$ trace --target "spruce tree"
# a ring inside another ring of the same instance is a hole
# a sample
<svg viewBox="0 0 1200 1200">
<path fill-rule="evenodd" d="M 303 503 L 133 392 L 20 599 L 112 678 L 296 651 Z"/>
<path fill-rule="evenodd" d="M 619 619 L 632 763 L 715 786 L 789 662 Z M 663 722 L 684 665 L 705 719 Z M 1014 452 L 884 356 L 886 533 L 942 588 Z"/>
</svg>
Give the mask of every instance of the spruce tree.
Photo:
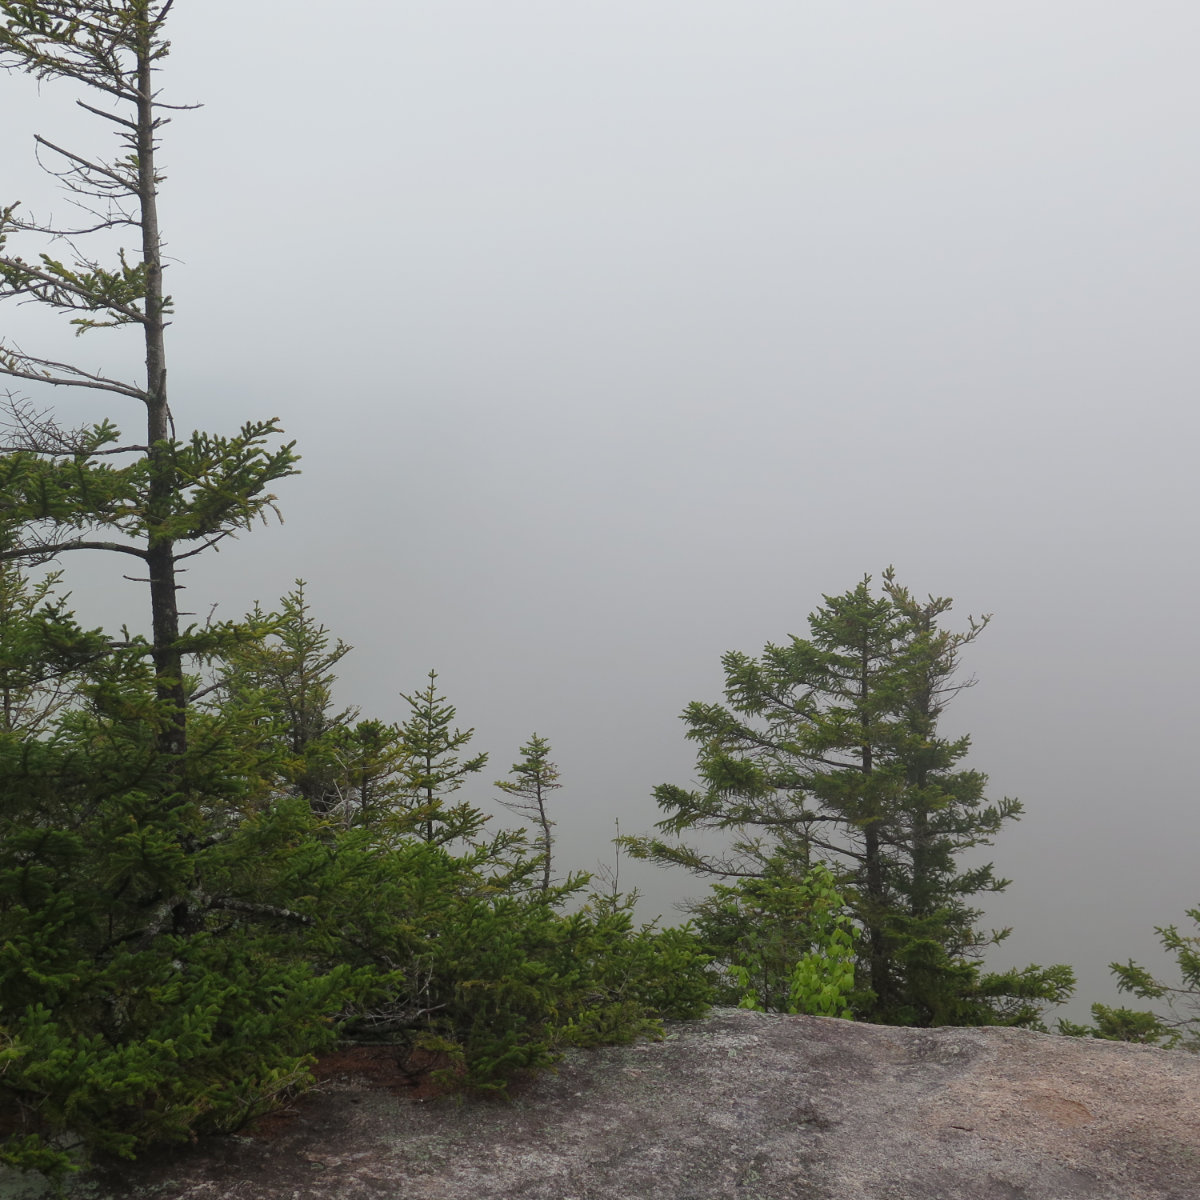
<svg viewBox="0 0 1200 1200">
<path fill-rule="evenodd" d="M 0 482 L 6 529 L 0 559 L 42 563 L 76 550 L 101 550 L 139 562 L 148 591 L 150 638 L 147 646 L 159 708 L 154 735 L 163 754 L 179 759 L 187 749 L 187 655 L 212 647 L 214 632 L 181 627 L 179 563 L 248 527 L 274 507 L 270 485 L 296 469 L 291 445 L 273 446 L 276 421 L 248 421 L 234 437 L 197 432 L 179 440 L 167 391 L 167 338 L 174 303 L 164 287 L 165 265 L 159 211 L 161 132 L 182 106 L 165 101 L 157 77 L 171 47 L 165 31 L 173 0 L 54 0 L 33 4 L 0 0 L 0 67 L 74 89 L 79 106 L 108 126 L 120 148 L 110 156 L 62 146 L 39 134 L 38 147 L 80 217 L 79 225 L 23 215 L 18 204 L 0 204 L 0 300 L 30 301 L 65 318 L 75 332 L 92 338 L 97 330 L 136 330 L 144 353 L 145 371 L 137 378 L 122 378 L 90 365 L 68 362 L 0 340 L 0 375 L 42 389 L 63 389 L 141 410 L 145 433 L 131 443 L 122 442 L 119 419 L 107 414 L 81 429 L 68 429 L 26 400 L 13 400 Z M 106 252 L 114 237 L 129 232 L 137 245 Z M 31 239 L 40 246 L 33 254 L 17 253 Z"/>
<path fill-rule="evenodd" d="M 0 562 L 0 731 L 32 737 L 49 731 L 57 714 L 75 700 L 75 673 L 83 660 L 108 653 L 108 643 L 95 634 L 86 649 L 81 646 L 78 629 L 64 596 L 57 594 L 62 572 L 52 572 L 33 582 L 16 562 Z"/>
<path fill-rule="evenodd" d="M 1071 982 L 1066 967 L 981 977 L 977 960 L 983 947 L 995 939 L 978 933 L 972 897 L 1008 886 L 989 865 L 960 866 L 963 851 L 989 843 L 995 833 L 1022 811 L 1017 800 L 985 801 L 986 776 L 963 765 L 970 739 L 945 739 L 936 727 L 946 701 L 966 684 L 957 678 L 959 652 L 988 624 L 986 618 L 955 634 L 940 627 L 950 603 L 946 598 L 914 599 L 888 572 L 878 593 L 867 578 L 845 594 L 827 597 L 809 619 L 809 635 L 766 646 L 760 659 L 736 651 L 724 655 L 726 705 L 694 702 L 684 712 L 689 738 L 698 743 L 699 790 L 664 784 L 655 789 L 656 801 L 668 815 L 658 826 L 667 835 L 702 829 L 733 836 L 727 851 L 712 853 L 660 838 L 630 838 L 626 843 L 637 856 L 709 875 L 747 879 L 778 877 L 782 865 L 798 880 L 819 863 L 831 868 L 861 929 L 859 1015 L 875 1021 L 911 1024 L 977 1023 L 983 1020 L 1035 1021 L 1042 1001 L 1061 999 Z"/>
<path fill-rule="evenodd" d="M 174 111 L 159 88 L 173 0 L 0 0 L 0 67 L 76 90 L 80 105 L 119 140 L 108 157 L 39 138 L 39 151 L 85 214 L 77 228 L 0 203 L 0 300 L 33 301 L 85 336 L 89 358 L 65 363 L 51 347 L 28 350 L 0 341 L 0 376 L 37 393 L 37 402 L 13 395 L 0 459 L 0 1163 L 56 1173 L 73 1167 L 73 1148 L 132 1156 L 148 1146 L 235 1128 L 304 1087 L 314 1053 L 334 1041 L 345 1017 L 380 1007 L 459 1057 L 472 1079 L 498 1087 L 515 1068 L 553 1059 L 557 1046 L 631 1037 L 653 1025 L 655 1012 L 688 1015 L 707 995 L 695 945 L 685 934 L 632 934 L 622 914 L 561 916 L 526 886 L 537 865 L 515 833 L 452 853 L 447 843 L 480 830 L 482 814 L 446 800 L 487 757 L 459 758 L 467 739 L 433 685 L 415 697 L 403 741 L 394 728 L 330 712 L 331 668 L 343 649 L 313 621 L 299 592 L 273 627 L 261 613 L 246 624 L 186 625 L 178 596 L 184 565 L 273 511 L 272 485 L 295 471 L 296 457 L 272 420 L 249 420 L 236 435 L 175 431 L 187 410 L 167 393 L 167 329 L 171 316 L 159 219 L 159 138 Z M 67 607 L 20 572 L 82 551 L 101 551 L 145 588 L 146 607 L 117 635 L 81 629 Z M 146 369 L 128 377 L 95 365 L 105 335 L 136 334 Z M 40 403 L 62 388 L 104 404 L 83 428 L 68 428 Z M 233 671 L 206 695 L 196 676 L 213 666 Z M 122 438 L 129 408 L 144 431 Z M 414 810 L 385 820 L 393 800 Z"/>
<path fill-rule="evenodd" d="M 547 805 L 550 792 L 561 788 L 560 774 L 556 765 L 549 759 L 550 747 L 547 740 L 534 733 L 529 742 L 521 747 L 522 759 L 510 768 L 511 779 L 497 781 L 495 786 L 513 799 L 501 801 L 509 810 L 533 822 L 537 828 L 533 843 L 543 858 L 541 891 L 546 894 L 550 889 L 552 874 L 552 828 L 555 823 L 549 816 Z"/>
<path fill-rule="evenodd" d="M 160 89 L 172 0 L 0 1 L 0 67 L 67 90 L 119 143 L 111 155 L 38 136 L 38 154 L 65 189 L 78 223 L 28 215 L 16 203 L 0 203 L 0 301 L 28 302 L 64 320 L 90 347 L 86 361 L 0 340 L 0 375 L 37 396 L 9 395 L 7 427 L 0 439 L 1 672 L 6 714 L 0 732 L 0 983 L 6 1064 L 0 1075 L 0 1130 L 27 1130 L 0 1147 L 0 1159 L 26 1166 L 64 1166 L 67 1155 L 54 1147 L 68 1129 L 87 1147 L 130 1153 L 149 1142 L 234 1126 L 304 1078 L 310 1051 L 331 1038 L 329 1016 L 350 1001 L 352 971 L 307 957 L 301 932 L 313 919 L 297 908 L 296 848 L 312 837 L 311 820 L 297 805 L 269 805 L 263 786 L 276 769 L 248 722 L 190 704 L 194 670 L 251 633 L 228 625 L 186 626 L 178 597 L 184 564 L 273 511 L 272 484 L 294 472 L 296 457 L 271 420 L 250 420 L 236 434 L 178 433 L 167 392 L 167 329 L 171 316 L 159 219 L 160 139 L 173 111 Z M 82 551 L 102 552 L 145 589 L 146 607 L 127 622 L 141 633 L 102 634 L 80 629 L 64 603 L 29 588 L 19 568 L 49 564 Z M 146 368 L 129 376 L 97 366 L 103 338 L 134 334 Z M 96 416 L 79 429 L 57 419 L 46 398 L 63 391 L 94 401 Z M 130 416 L 141 421 L 142 433 L 121 437 Z"/>
<path fill-rule="evenodd" d="M 254 717 L 265 737 L 275 741 L 287 761 L 280 786 L 304 798 L 317 815 L 327 815 L 341 800 L 335 753 L 336 739 L 357 715 L 353 708 L 335 712 L 332 697 L 336 666 L 351 649 L 315 619 L 308 603 L 305 580 L 296 579 L 294 589 L 282 598 L 279 612 L 265 612 L 257 605 L 243 623 L 247 635 L 230 643 L 215 666 L 216 680 L 209 690 L 210 705 L 227 712 L 240 710 Z"/>
<path fill-rule="evenodd" d="M 402 772 L 410 757 L 398 727 L 376 719 L 360 720 L 358 707 L 337 708 L 334 703 L 335 668 L 353 648 L 328 630 L 312 613 L 305 581 L 297 579 L 293 590 L 281 599 L 278 611 L 267 612 L 257 605 L 243 623 L 248 635 L 230 643 L 214 667 L 215 682 L 204 690 L 204 705 L 219 712 L 242 711 L 280 751 L 281 774 L 276 784 L 278 793 L 303 796 L 317 817 L 334 819 L 342 825 L 374 823 L 401 807 Z"/>
<path fill-rule="evenodd" d="M 402 694 L 411 711 L 409 718 L 400 725 L 401 738 L 407 757 L 404 768 L 406 805 L 418 822 L 426 841 L 449 840 L 462 835 L 470 809 L 463 804 L 447 809 L 444 802 L 462 786 L 467 777 L 482 770 L 488 759 L 486 752 L 461 760 L 458 753 L 467 746 L 474 734 L 474 729 L 461 730 L 452 726 L 457 709 L 436 691 L 437 672 L 430 670 L 426 688 L 412 695 Z"/>
</svg>

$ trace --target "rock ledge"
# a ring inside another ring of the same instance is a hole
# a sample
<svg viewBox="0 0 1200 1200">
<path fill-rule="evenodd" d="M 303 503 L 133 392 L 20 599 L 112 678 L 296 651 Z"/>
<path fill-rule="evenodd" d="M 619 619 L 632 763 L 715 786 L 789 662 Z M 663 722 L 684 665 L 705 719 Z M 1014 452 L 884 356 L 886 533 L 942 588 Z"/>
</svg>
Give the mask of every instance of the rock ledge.
<svg viewBox="0 0 1200 1200">
<path fill-rule="evenodd" d="M 316 1093 L 273 1138 L 220 1138 L 159 1161 L 140 1163 L 115 1178 L 82 1179 L 74 1192 L 91 1200 L 393 1200 L 621 1200 L 652 1195 L 658 1200 L 1190 1200 L 1200 1197 L 1200 1059 L 1190 1054 L 1002 1029 L 896 1029 L 823 1019 L 720 1010 L 702 1022 L 673 1025 L 662 1042 L 570 1054 L 557 1071 L 536 1076 L 510 1103 L 444 1100 L 418 1103 L 349 1079 Z"/>
</svg>

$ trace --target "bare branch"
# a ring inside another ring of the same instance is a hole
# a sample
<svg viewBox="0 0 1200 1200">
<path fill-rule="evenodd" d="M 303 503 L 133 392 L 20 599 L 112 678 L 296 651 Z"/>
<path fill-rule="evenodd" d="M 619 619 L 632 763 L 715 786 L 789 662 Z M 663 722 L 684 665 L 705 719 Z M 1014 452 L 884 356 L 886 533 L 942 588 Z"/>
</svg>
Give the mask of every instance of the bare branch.
<svg viewBox="0 0 1200 1200">
<path fill-rule="evenodd" d="M 176 563 L 200 553 L 209 548 L 217 548 L 218 543 L 228 537 L 234 537 L 234 531 L 228 530 L 219 533 L 206 540 L 196 547 L 183 553 L 174 555 L 173 559 Z"/>
<path fill-rule="evenodd" d="M 96 225 L 66 229 L 57 229 L 50 226 L 37 224 L 30 222 L 13 223 L 12 228 L 24 232 L 34 232 L 56 239 L 68 239 L 122 226 L 138 226 L 138 220 L 118 210 L 116 215 L 103 216 L 99 213 L 76 201 L 71 201 L 75 207 L 98 218 Z"/>
<path fill-rule="evenodd" d="M 145 402 L 149 399 L 147 393 L 134 385 L 123 383 L 72 365 L 28 355 L 19 351 L 7 350 L 0 342 L 0 375 L 55 386 L 77 386 L 112 392 Z M 25 369 L 13 364 L 26 364 Z"/>
<path fill-rule="evenodd" d="M 57 239 L 67 239 L 121 226 L 138 226 L 141 220 L 127 212 L 119 198 L 107 194 L 102 197 L 105 204 L 105 212 L 75 199 L 67 199 L 70 205 L 95 218 L 96 224 L 72 229 L 59 229 L 50 223 L 50 218 L 41 223 L 33 214 L 26 220 L 13 217 L 12 212 L 16 209 L 10 209 L 6 226 L 16 232 L 35 233 Z M 82 194 L 76 189 L 75 195 Z"/>
<path fill-rule="evenodd" d="M 47 410 L 38 410 L 28 401 L 9 392 L 5 395 L 8 416 L 6 432 L 20 444 L 0 448 L 6 453 L 29 452 L 37 454 L 63 455 L 74 454 L 82 445 L 84 430 L 66 430 L 56 422 Z"/>
<path fill-rule="evenodd" d="M 222 681 L 217 681 L 191 692 L 188 697 L 189 704 L 192 704 L 198 700 L 220 689 L 222 685 Z"/>
<path fill-rule="evenodd" d="M 70 154 L 35 134 L 35 156 L 38 163 L 45 172 L 61 182 L 67 191 L 75 195 L 83 195 L 115 203 L 116 197 L 122 195 L 133 197 L 137 188 L 132 178 L 122 178 L 112 167 L 101 164 L 92 164 L 85 160 L 73 162 Z M 44 160 L 42 152 L 45 148 L 66 156 L 69 165 L 62 167 L 52 166 Z M 93 177 L 93 170 L 103 178 Z"/>
<path fill-rule="evenodd" d="M 136 123 L 127 119 L 94 107 L 77 98 L 76 103 L 79 107 L 102 118 L 121 125 L 135 132 L 137 128 Z"/>
</svg>

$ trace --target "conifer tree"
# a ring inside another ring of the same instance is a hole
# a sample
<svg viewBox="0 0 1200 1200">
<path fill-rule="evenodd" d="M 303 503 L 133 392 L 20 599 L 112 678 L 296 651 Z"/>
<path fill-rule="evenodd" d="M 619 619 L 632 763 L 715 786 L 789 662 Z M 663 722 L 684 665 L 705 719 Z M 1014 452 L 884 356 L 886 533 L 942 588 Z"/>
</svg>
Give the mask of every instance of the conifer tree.
<svg viewBox="0 0 1200 1200">
<path fill-rule="evenodd" d="M 52 572 L 33 582 L 16 562 L 0 562 L 0 731 L 31 737 L 46 732 L 55 718 L 75 697 L 76 671 L 85 660 L 108 652 L 107 642 L 94 633 L 84 645 L 80 640 L 81 632 L 68 608 L 67 598 L 56 593 L 62 572 Z"/>
<path fill-rule="evenodd" d="M 316 619 L 309 604 L 306 581 L 297 579 L 293 590 L 281 598 L 279 611 L 266 612 L 258 604 L 243 622 L 247 635 L 230 643 L 215 668 L 216 681 L 201 693 L 208 708 L 226 712 L 239 711 L 259 725 L 263 738 L 272 740 L 281 751 L 278 791 L 304 797 L 317 817 L 334 818 L 344 826 L 376 823 L 403 808 L 404 770 L 411 756 L 398 726 L 375 719 L 360 720 L 358 707 L 336 708 L 333 698 L 337 666 L 353 648 Z"/>
<path fill-rule="evenodd" d="M 484 824 L 477 810 L 445 801 L 487 757 L 459 758 L 467 739 L 433 684 L 413 698 L 404 744 L 392 728 L 330 711 L 331 668 L 345 649 L 314 622 L 299 591 L 264 655 L 252 649 L 272 631 L 261 614 L 246 625 L 185 626 L 177 597 L 184 563 L 273 511 L 272 484 L 296 470 L 292 445 L 279 445 L 275 421 L 250 421 L 235 435 L 177 434 L 167 391 L 168 297 L 159 220 L 159 139 L 173 111 L 158 88 L 173 0 L 0 0 L 0 68 L 76 90 L 81 107 L 119 139 L 109 157 L 38 138 L 39 150 L 83 214 L 75 226 L 0 203 L 0 300 L 31 301 L 66 320 L 91 348 L 85 362 L 0 341 L 0 375 L 44 398 L 66 388 L 112 406 L 78 430 L 21 396 L 10 396 L 9 429 L 0 442 L 0 1164 L 56 1173 L 73 1167 L 71 1147 L 131 1156 L 148 1146 L 236 1128 L 306 1084 L 313 1054 L 333 1041 L 344 1016 L 383 1002 L 464 1062 L 473 1079 L 497 1087 L 515 1068 L 552 1060 L 558 1045 L 628 1038 L 653 1027 L 655 1013 L 692 1014 L 707 995 L 694 942 L 679 932 L 633 934 L 622 914 L 560 916 L 524 883 L 536 868 L 513 833 L 453 854 L 447 844 Z M 90 632 L 18 570 L 87 550 L 108 553 L 147 588 L 149 636 Z M 130 378 L 96 365 L 104 330 L 137 334 L 146 369 Z M 241 662 L 246 672 L 205 695 L 193 677 L 200 668 Z M 373 820 L 393 794 L 417 815 L 393 822 Z M 123 407 L 144 420 L 143 432 L 122 438 Z M 338 829 L 334 804 L 356 818 Z"/>
<path fill-rule="evenodd" d="M 459 789 L 468 776 L 480 772 L 486 764 L 488 755 L 484 753 L 462 760 L 459 755 L 474 735 L 474 729 L 461 730 L 452 726 L 457 709 L 436 691 L 437 672 L 430 670 L 426 688 L 411 695 L 401 693 L 411 710 L 411 716 L 400 726 L 401 738 L 408 759 L 404 768 L 406 802 L 413 815 L 418 819 L 426 841 L 447 840 L 461 835 L 469 806 L 444 807 L 446 799 Z"/>
<path fill-rule="evenodd" d="M 411 757 L 398 726 L 376 719 L 357 722 L 338 731 L 334 739 L 333 748 L 343 821 L 348 825 L 378 826 L 389 820 L 397 833 L 404 832 L 405 821 L 398 822 L 393 819 L 404 811 L 405 768 Z"/>
<path fill-rule="evenodd" d="M 286 759 L 284 787 L 306 799 L 316 814 L 327 815 L 341 800 L 335 752 L 337 739 L 358 714 L 351 708 L 336 712 L 333 705 L 334 668 L 352 648 L 340 639 L 332 639 L 327 628 L 314 618 L 307 598 L 305 580 L 296 579 L 294 589 L 282 598 L 279 612 L 265 612 L 257 604 L 244 623 L 248 635 L 230 643 L 216 669 L 217 679 L 210 690 L 216 707 L 224 711 L 240 710 L 254 716 L 265 736 L 276 740 Z"/>
<path fill-rule="evenodd" d="M 543 858 L 541 891 L 546 894 L 550 889 L 552 874 L 552 828 L 555 823 L 549 816 L 547 804 L 550 791 L 561 789 L 560 774 L 556 765 L 549 760 L 550 748 L 547 740 L 534 733 L 529 742 L 521 747 L 522 759 L 512 766 L 509 773 L 515 778 L 497 781 L 495 786 L 514 799 L 501 801 L 511 811 L 535 823 L 538 830 L 532 842 Z"/>
<path fill-rule="evenodd" d="M 1095 1003 L 1090 1008 L 1096 1024 L 1092 1027 L 1079 1026 L 1066 1021 L 1057 1022 L 1059 1032 L 1079 1036 L 1088 1035 L 1108 1040 L 1130 1041 L 1171 1047 L 1179 1045 L 1195 1053 L 1200 1053 L 1200 907 L 1185 911 L 1196 928 L 1192 933 L 1181 932 L 1175 924 L 1155 929 L 1162 951 L 1174 958 L 1179 977 L 1177 982 L 1169 983 L 1132 960 L 1110 963 L 1110 969 L 1117 979 L 1118 989 L 1143 999 L 1166 1002 L 1167 1012 L 1115 1008 Z"/>
<path fill-rule="evenodd" d="M 1189 1048 L 1200 1049 L 1200 907 L 1185 910 L 1195 929 L 1192 933 L 1181 932 L 1177 925 L 1155 928 L 1162 951 L 1174 958 L 1179 975 L 1179 983 L 1167 983 L 1131 960 L 1123 964 L 1114 962 L 1109 966 L 1117 979 L 1119 989 L 1145 999 L 1166 1000 L 1173 1011 L 1170 1018 L 1163 1018 L 1165 1024 L 1187 1033 Z M 1189 1011 L 1182 1015 L 1177 1009 L 1180 1004 Z"/>
<path fill-rule="evenodd" d="M 245 823 L 241 814 L 264 811 L 262 789 L 270 764 L 245 721 L 189 706 L 190 670 L 248 634 L 227 625 L 184 626 L 178 595 L 184 563 L 273 511 L 272 484 L 295 471 L 294 449 L 277 443 L 275 421 L 249 421 L 233 436 L 198 432 L 178 437 L 167 392 L 167 328 L 171 316 L 159 219 L 159 140 L 173 110 L 158 87 L 172 0 L 99 0 L 22 3 L 0 0 L 0 71 L 32 74 L 41 85 L 65 88 L 119 143 L 109 155 L 38 136 L 38 155 L 64 187 L 77 220 L 28 215 L 15 203 L 0 203 L 0 301 L 27 302 L 63 319 L 89 346 L 87 361 L 0 340 L 0 375 L 35 393 L 35 401 L 9 392 L 8 427 L 0 437 L 0 563 L 4 564 L 1 685 L 7 698 L 0 745 L 0 968 L 6 1062 L 0 1077 L 0 1129 L 30 1131 L 0 1147 L 0 1161 L 62 1167 L 66 1156 L 52 1144 L 68 1129 L 90 1147 L 128 1153 L 152 1140 L 190 1137 L 201 1128 L 230 1128 L 304 1076 L 308 1053 L 330 1037 L 329 1014 L 348 1002 L 350 971 L 305 959 L 302 942 L 280 933 L 306 927 L 291 885 L 295 847 L 310 835 L 303 814 L 284 805 Z M 20 567 L 47 564 L 81 551 L 101 551 L 146 588 L 145 636 L 80 630 L 64 604 L 23 584 Z M 104 337 L 136 336 L 146 369 L 131 375 L 97 366 Z M 97 416 L 79 429 L 57 420 L 47 398 L 63 390 L 97 402 Z M 128 409 L 143 422 L 141 433 L 122 439 Z"/>
<path fill-rule="evenodd" d="M 962 765 L 970 739 L 944 739 L 936 728 L 944 703 L 966 684 L 956 680 L 959 652 L 984 629 L 986 618 L 955 634 L 940 627 L 949 599 L 915 600 L 888 571 L 880 594 L 865 579 L 847 593 L 830 597 L 809 617 L 809 636 L 766 647 L 758 660 L 737 651 L 724 655 L 726 705 L 694 702 L 684 712 L 689 738 L 698 743 L 698 791 L 664 784 L 654 794 L 667 816 L 658 826 L 667 835 L 710 829 L 734 835 L 729 852 L 713 854 L 657 837 L 626 840 L 635 855 L 709 875 L 747 879 L 777 876 L 784 862 L 798 880 L 819 863 L 831 867 L 861 928 L 859 1014 L 875 1021 L 911 1024 L 977 1023 L 982 1020 L 1035 1021 L 1042 1001 L 1060 999 L 1071 983 L 1067 967 L 980 977 L 976 959 L 991 939 L 978 933 L 971 897 L 1007 886 L 989 864 L 963 867 L 956 860 L 966 850 L 985 843 L 1021 810 L 1017 800 L 985 801 L 986 777 Z"/>
<path fill-rule="evenodd" d="M 278 426 L 273 420 L 247 422 L 234 437 L 197 432 L 180 441 L 167 395 L 167 329 L 174 304 L 164 288 L 163 240 L 159 216 L 159 138 L 177 105 L 164 100 L 156 79 L 171 46 L 164 30 L 174 0 L 49 0 L 37 4 L 0 0 L 0 67 L 75 89 L 80 107 L 111 127 L 120 149 L 108 156 L 63 146 L 39 134 L 37 145 L 79 216 L 75 223 L 23 215 L 17 203 L 0 204 L 0 300 L 31 301 L 65 318 L 78 335 L 131 328 L 140 335 L 146 368 L 139 378 L 124 378 L 0 341 L 0 375 L 44 390 L 65 389 L 142 410 L 144 435 L 125 444 L 109 413 L 80 429 L 68 429 L 26 400 L 11 397 L 9 429 L 0 466 L 6 536 L 0 546 L 0 559 L 39 563 L 81 550 L 106 551 L 140 564 L 149 595 L 150 657 L 159 707 L 154 736 L 162 753 L 181 759 L 187 744 L 186 657 L 211 648 L 220 631 L 182 628 L 178 596 L 181 562 L 246 528 L 273 509 L 272 482 L 295 472 L 293 446 L 272 446 Z M 127 232 L 136 242 L 109 253 L 110 242 Z M 41 245 L 31 256 L 17 252 L 31 238 Z"/>
</svg>

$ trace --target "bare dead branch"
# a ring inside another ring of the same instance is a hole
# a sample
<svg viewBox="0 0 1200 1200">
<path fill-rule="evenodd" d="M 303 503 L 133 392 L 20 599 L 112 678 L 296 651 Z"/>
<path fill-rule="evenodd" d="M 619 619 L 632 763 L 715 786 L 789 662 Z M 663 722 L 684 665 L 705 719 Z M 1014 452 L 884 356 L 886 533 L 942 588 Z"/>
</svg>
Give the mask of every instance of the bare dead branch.
<svg viewBox="0 0 1200 1200">
<path fill-rule="evenodd" d="M 110 168 L 87 159 L 52 142 L 41 135 L 35 133 L 34 137 L 37 144 L 58 154 L 75 165 L 67 171 L 54 173 L 60 178 L 70 174 L 82 172 L 94 172 L 109 179 L 120 188 L 132 194 L 136 191 L 136 181 L 124 177 Z"/>
<path fill-rule="evenodd" d="M 113 113 L 107 112 L 92 106 L 81 100 L 76 99 L 76 104 L 80 107 L 89 112 L 102 118 L 121 125 L 135 132 L 137 128 L 136 123 Z"/>
<path fill-rule="evenodd" d="M 19 444 L 3 448 L 5 453 L 28 452 L 39 454 L 72 454 L 81 443 L 82 430 L 66 430 L 55 421 L 48 410 L 35 408 L 29 401 L 8 391 L 5 398 L 8 419 L 5 424 L 5 432 Z"/>
<path fill-rule="evenodd" d="M 209 548 L 217 548 L 219 542 L 234 535 L 233 530 L 225 530 L 213 536 L 194 548 L 183 553 L 174 555 L 173 558 L 176 563 L 200 553 Z"/>
<path fill-rule="evenodd" d="M 47 225 L 35 224 L 31 222 L 12 222 L 12 229 L 22 232 L 33 232 L 56 239 L 67 239 L 125 226 L 136 226 L 139 221 L 119 210 L 115 215 L 105 216 L 76 201 L 70 201 L 74 206 L 96 217 L 98 222 L 91 226 L 60 229 Z"/>
<path fill-rule="evenodd" d="M 52 386 L 77 386 L 112 392 L 145 402 L 149 400 L 147 393 L 140 388 L 54 360 L 43 359 L 17 351 L 7 350 L 0 342 L 0 375 L 32 382 L 48 384 Z"/>
</svg>

